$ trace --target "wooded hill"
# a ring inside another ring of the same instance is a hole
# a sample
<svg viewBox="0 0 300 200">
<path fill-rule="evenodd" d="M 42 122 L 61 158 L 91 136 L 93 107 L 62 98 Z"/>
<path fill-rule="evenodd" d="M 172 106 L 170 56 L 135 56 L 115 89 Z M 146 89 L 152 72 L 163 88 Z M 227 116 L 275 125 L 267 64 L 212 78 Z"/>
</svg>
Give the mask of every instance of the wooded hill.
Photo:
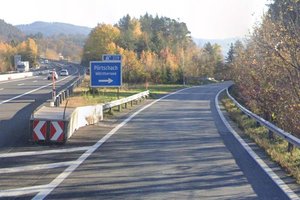
<svg viewBox="0 0 300 200">
<path fill-rule="evenodd" d="M 118 23 L 114 25 L 106 24 L 100 24 L 92 30 L 84 47 L 82 62 L 83 65 L 88 66 L 90 61 L 99 60 L 102 54 L 121 54 L 123 67 L 123 81 L 130 83 L 142 83 L 146 82 L 163 83 L 182 83 L 190 77 L 213 77 L 222 67 L 222 57 L 220 45 L 212 45 L 208 43 L 202 48 L 198 47 L 193 41 L 185 23 L 165 17 L 154 16 L 146 14 L 138 19 L 133 18 L 128 15 L 120 19 Z"/>
<path fill-rule="evenodd" d="M 86 36 L 90 33 L 91 29 L 92 28 L 80 26 L 65 23 L 53 22 L 54 23 L 44 22 L 39 21 L 30 24 L 16 25 L 17 28 L 27 35 L 34 35 L 40 33 L 44 36 L 50 37 L 48 36 L 62 35 L 60 34 L 67 35 L 79 35 Z"/>
<path fill-rule="evenodd" d="M 0 19 L 0 72 L 4 72 L 14 70 L 13 63 L 13 55 L 18 54 L 22 55 L 22 60 L 26 60 L 30 62 L 30 66 L 36 66 L 39 57 L 59 60 L 60 56 L 61 55 L 68 59 L 75 61 L 80 61 L 83 47 L 88 33 L 89 33 L 90 29 L 86 27 L 80 27 L 68 24 L 58 23 L 49 23 L 39 22 L 28 25 L 24 25 L 16 26 L 21 28 L 24 32 Z M 43 33 L 48 33 L 44 35 Z"/>
<path fill-rule="evenodd" d="M 25 34 L 23 33 L 17 28 L 12 25 L 5 22 L 4 20 L 0 19 L 0 40 L 1 42 L 16 43 L 21 41 L 25 39 Z"/>
</svg>

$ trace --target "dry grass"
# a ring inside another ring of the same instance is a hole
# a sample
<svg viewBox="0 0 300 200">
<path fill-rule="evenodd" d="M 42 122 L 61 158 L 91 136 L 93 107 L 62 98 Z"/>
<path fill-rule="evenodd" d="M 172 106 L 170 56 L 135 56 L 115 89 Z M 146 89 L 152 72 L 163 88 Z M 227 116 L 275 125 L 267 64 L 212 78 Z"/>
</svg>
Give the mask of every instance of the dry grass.
<svg viewBox="0 0 300 200">
<path fill-rule="evenodd" d="M 239 110 L 230 99 L 224 98 L 222 102 L 230 117 L 246 135 L 254 141 L 269 155 L 271 159 L 279 164 L 289 175 L 294 177 L 299 184 L 300 182 L 300 151 L 298 148 L 294 148 L 291 153 L 287 151 L 288 147 L 288 142 L 279 137 L 274 134 L 274 138 L 272 139 L 269 138 L 268 131 L 265 127 L 257 126 L 255 120 L 250 119 Z"/>
<path fill-rule="evenodd" d="M 75 88 L 72 96 L 66 101 L 61 104 L 62 107 L 66 106 L 66 102 L 68 107 L 76 107 L 83 106 L 92 105 L 109 102 L 118 99 L 117 88 L 94 88 L 94 95 L 92 90 L 89 86 L 90 80 L 89 76 L 86 76 L 83 82 L 79 87 Z M 175 90 L 181 89 L 187 87 L 182 85 L 159 85 L 155 84 L 155 85 L 151 84 L 146 88 L 145 84 L 137 84 L 133 85 L 123 84 L 119 92 L 119 98 L 127 97 L 149 89 L 150 91 L 150 97 L 155 98 L 160 95 L 168 93 Z"/>
</svg>

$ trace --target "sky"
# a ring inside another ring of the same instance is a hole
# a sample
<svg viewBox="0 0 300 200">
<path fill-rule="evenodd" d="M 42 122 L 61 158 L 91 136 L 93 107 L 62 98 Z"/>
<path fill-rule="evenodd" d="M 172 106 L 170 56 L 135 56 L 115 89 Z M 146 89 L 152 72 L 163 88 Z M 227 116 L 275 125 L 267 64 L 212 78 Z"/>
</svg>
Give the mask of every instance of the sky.
<svg viewBox="0 0 300 200">
<path fill-rule="evenodd" d="M 243 37 L 248 35 L 251 31 L 254 25 L 260 23 L 263 13 L 267 11 L 267 5 L 271 0 L 5 0 L 1 2 L 0 18 L 9 23 L 14 25 L 25 24 L 29 24 L 36 21 L 55 22 L 60 22 L 89 27 L 94 28 L 98 23 L 116 24 L 124 16 L 128 14 L 132 17 L 138 18 L 147 13 L 155 16 L 157 15 L 171 18 L 187 24 L 192 36 L 196 38 L 215 39 L 221 39 L 235 37 Z"/>
</svg>

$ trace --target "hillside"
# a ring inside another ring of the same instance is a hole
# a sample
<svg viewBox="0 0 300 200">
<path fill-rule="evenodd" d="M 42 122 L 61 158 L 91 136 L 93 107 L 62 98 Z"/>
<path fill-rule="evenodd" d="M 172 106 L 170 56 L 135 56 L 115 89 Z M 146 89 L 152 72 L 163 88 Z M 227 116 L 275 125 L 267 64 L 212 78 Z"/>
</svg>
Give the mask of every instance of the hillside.
<svg viewBox="0 0 300 200">
<path fill-rule="evenodd" d="M 25 36 L 20 30 L 12 25 L 5 22 L 4 20 L 0 19 L 0 41 L 6 42 L 10 42 L 14 40 L 16 42 L 18 42 L 24 40 Z"/>
<path fill-rule="evenodd" d="M 78 26 L 70 24 L 55 22 L 54 23 L 42 22 L 38 21 L 40 22 L 35 22 L 30 24 L 22 25 L 16 25 L 17 29 L 18 28 L 27 35 L 41 33 L 45 36 L 50 36 L 62 34 L 69 35 L 82 35 L 86 36 L 90 33 L 91 29 L 92 28 L 82 26 Z"/>
</svg>

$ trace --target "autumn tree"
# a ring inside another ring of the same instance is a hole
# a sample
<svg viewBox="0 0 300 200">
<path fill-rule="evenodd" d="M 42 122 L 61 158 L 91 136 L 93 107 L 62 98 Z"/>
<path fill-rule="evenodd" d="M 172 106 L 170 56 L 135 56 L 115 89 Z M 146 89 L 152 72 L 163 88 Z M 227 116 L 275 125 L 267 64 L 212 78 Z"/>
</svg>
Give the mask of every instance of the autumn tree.
<svg viewBox="0 0 300 200">
<path fill-rule="evenodd" d="M 120 30 L 116 27 L 111 26 L 113 25 L 103 24 L 98 24 L 98 26 L 92 30 L 84 46 L 83 58 L 82 59 L 82 64 L 88 66 L 89 62 L 89 61 L 96 60 L 100 60 L 102 54 L 112 53 L 114 52 L 108 52 L 111 48 L 117 41 L 118 40 L 120 35 Z"/>
<path fill-rule="evenodd" d="M 238 89 L 241 99 L 253 110 L 261 115 L 268 120 L 272 121 L 284 129 L 291 132 L 296 135 L 300 136 L 300 53 L 299 49 L 300 39 L 299 35 L 300 31 L 300 1 L 291 0 L 283 1 L 275 0 L 269 7 L 268 11 L 264 17 L 262 24 L 255 29 L 253 34 L 247 42 L 245 50 L 235 51 L 240 53 L 233 56 L 232 75 Z"/>
</svg>

